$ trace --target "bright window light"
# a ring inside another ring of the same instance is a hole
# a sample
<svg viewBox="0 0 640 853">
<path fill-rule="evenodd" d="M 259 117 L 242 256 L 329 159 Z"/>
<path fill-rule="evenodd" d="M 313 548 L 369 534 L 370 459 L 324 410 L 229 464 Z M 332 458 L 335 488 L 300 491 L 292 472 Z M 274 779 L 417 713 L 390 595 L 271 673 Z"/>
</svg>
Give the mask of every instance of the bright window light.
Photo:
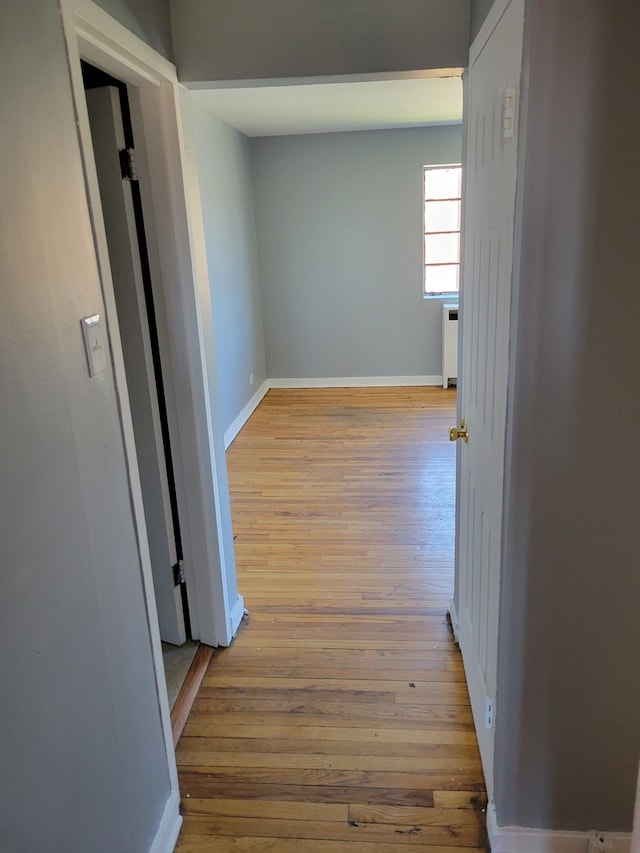
<svg viewBox="0 0 640 853">
<path fill-rule="evenodd" d="M 459 287 L 460 237 L 461 201 L 461 165 L 442 167 L 424 167 L 424 296 L 458 293 Z"/>
</svg>

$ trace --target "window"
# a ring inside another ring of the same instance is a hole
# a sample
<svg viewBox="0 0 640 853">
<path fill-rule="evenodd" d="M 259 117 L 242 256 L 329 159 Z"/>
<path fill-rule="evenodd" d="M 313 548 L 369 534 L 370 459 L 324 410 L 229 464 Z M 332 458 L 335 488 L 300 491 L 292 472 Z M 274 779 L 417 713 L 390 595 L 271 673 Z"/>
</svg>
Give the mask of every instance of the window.
<svg viewBox="0 0 640 853">
<path fill-rule="evenodd" d="M 425 167 L 424 173 L 424 296 L 457 293 L 459 288 L 460 237 L 461 203 L 461 166 L 449 166 L 445 167 Z"/>
</svg>

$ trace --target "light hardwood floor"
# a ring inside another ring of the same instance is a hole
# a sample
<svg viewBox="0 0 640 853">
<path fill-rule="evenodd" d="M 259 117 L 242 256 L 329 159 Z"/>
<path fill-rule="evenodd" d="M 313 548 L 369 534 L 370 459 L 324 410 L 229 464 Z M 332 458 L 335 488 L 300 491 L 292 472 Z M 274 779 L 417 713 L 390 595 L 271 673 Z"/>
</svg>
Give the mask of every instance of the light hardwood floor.
<svg viewBox="0 0 640 853">
<path fill-rule="evenodd" d="M 447 625 L 446 612 L 453 582 L 455 447 L 448 442 L 447 428 L 455 423 L 455 391 L 429 388 L 271 390 L 227 453 L 239 582 L 250 615 L 230 649 L 215 651 L 177 751 L 184 822 L 177 852 L 254 851 L 281 853 L 391 853 L 408 849 L 463 853 L 483 846 L 486 795 L 460 656 Z"/>
</svg>

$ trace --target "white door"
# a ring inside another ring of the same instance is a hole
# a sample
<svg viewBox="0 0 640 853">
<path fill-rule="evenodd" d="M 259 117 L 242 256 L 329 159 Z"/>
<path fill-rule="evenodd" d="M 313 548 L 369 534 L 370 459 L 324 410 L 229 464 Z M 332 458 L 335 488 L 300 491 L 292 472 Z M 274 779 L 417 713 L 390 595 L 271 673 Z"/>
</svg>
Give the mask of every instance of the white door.
<svg viewBox="0 0 640 853">
<path fill-rule="evenodd" d="M 468 443 L 458 440 L 458 475 L 456 561 L 456 580 L 452 613 L 462 654 L 489 795 L 493 786 L 494 713 L 495 708 L 505 439 L 512 260 L 516 177 L 517 129 L 514 125 L 521 66 L 523 0 L 497 0 L 484 28 L 472 46 L 467 81 L 467 148 L 464 172 L 464 245 L 461 296 L 461 369 L 459 373 L 458 418 L 467 424 Z"/>
<path fill-rule="evenodd" d="M 178 531 L 172 508 L 166 452 L 163 435 L 140 250 L 131 181 L 123 179 L 119 152 L 126 149 L 119 92 L 114 86 L 87 89 L 86 95 L 117 310 L 140 477 L 161 640 L 178 645 L 187 641 L 181 587 L 175 581 L 173 567 L 178 564 Z"/>
</svg>

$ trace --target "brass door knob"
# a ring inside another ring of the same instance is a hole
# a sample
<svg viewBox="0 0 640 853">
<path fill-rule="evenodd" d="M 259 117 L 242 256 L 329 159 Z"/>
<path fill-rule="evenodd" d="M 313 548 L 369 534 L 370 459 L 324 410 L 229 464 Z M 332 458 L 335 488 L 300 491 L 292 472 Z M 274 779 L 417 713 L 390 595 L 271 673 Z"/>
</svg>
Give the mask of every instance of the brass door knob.
<svg viewBox="0 0 640 853">
<path fill-rule="evenodd" d="M 468 443 L 468 434 L 466 420 L 462 420 L 459 428 L 454 427 L 450 428 L 449 433 L 449 437 L 452 442 L 457 440 L 462 439 L 464 443 Z"/>
</svg>

